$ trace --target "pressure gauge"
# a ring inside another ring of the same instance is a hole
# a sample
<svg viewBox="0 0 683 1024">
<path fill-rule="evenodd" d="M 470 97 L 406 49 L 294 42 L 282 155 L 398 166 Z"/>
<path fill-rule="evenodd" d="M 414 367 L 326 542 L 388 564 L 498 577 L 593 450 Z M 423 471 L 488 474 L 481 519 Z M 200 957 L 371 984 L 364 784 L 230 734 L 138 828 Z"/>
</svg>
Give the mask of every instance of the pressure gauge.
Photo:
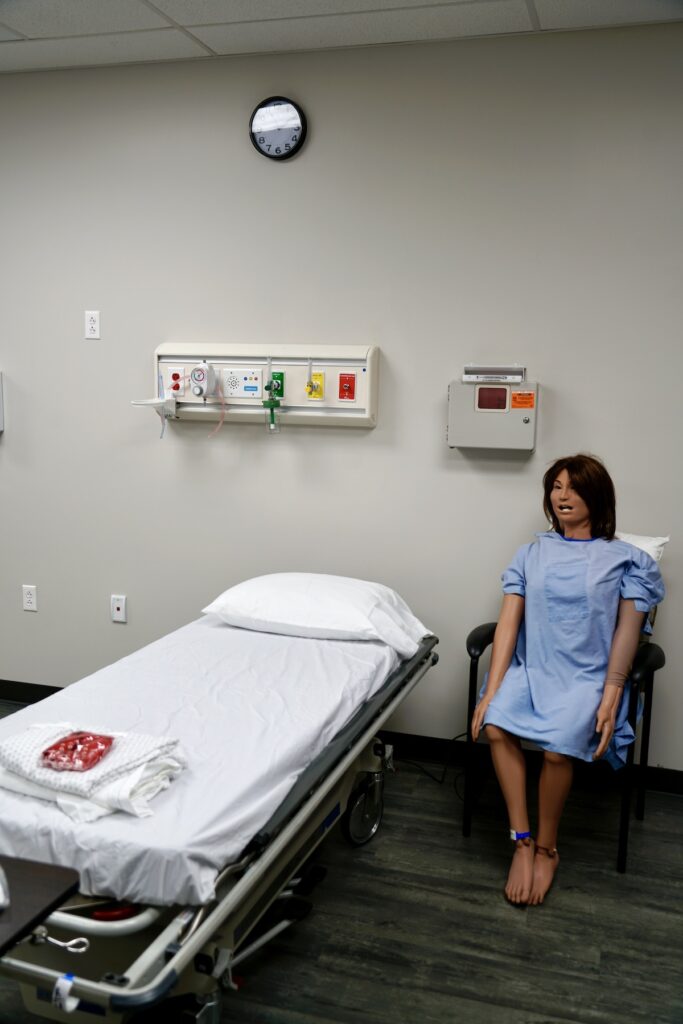
<svg viewBox="0 0 683 1024">
<path fill-rule="evenodd" d="M 192 369 L 190 375 L 191 393 L 197 397 L 205 398 L 215 392 L 216 384 L 215 372 L 213 366 L 203 360 Z"/>
<path fill-rule="evenodd" d="M 306 137 L 307 127 L 306 118 L 301 108 L 291 100 L 284 97 L 275 96 L 267 98 L 258 105 L 251 117 L 249 129 L 252 143 L 261 154 L 271 159 L 279 161 L 291 158 L 301 149 Z"/>
</svg>

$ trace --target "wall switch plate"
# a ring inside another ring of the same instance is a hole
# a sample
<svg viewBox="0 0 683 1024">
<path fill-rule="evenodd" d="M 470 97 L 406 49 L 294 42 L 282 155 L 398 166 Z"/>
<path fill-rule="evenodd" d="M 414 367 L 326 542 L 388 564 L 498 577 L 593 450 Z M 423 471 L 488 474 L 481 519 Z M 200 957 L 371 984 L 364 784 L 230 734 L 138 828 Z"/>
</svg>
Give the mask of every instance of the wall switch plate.
<svg viewBox="0 0 683 1024">
<path fill-rule="evenodd" d="M 111 620 L 115 622 L 127 623 L 127 599 L 125 595 L 111 595 L 110 603 L 111 609 Z"/>
<path fill-rule="evenodd" d="M 22 606 L 24 611 L 37 612 L 37 587 L 34 585 L 22 585 Z"/>
<path fill-rule="evenodd" d="M 92 310 L 88 311 L 86 310 L 84 314 L 85 321 L 84 328 L 84 335 L 85 339 L 100 339 L 100 312 Z"/>
</svg>

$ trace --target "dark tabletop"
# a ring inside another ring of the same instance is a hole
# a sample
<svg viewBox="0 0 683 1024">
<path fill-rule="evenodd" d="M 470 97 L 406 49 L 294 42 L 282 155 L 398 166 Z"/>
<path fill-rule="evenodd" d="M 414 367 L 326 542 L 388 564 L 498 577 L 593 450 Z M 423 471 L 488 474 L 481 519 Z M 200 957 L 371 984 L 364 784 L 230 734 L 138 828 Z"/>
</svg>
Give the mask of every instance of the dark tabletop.
<svg viewBox="0 0 683 1024">
<path fill-rule="evenodd" d="M 73 869 L 14 858 L 0 856 L 0 864 L 4 870 L 9 884 L 10 906 L 0 912 L 0 956 L 42 921 L 66 899 L 78 890 L 79 874 Z"/>
</svg>

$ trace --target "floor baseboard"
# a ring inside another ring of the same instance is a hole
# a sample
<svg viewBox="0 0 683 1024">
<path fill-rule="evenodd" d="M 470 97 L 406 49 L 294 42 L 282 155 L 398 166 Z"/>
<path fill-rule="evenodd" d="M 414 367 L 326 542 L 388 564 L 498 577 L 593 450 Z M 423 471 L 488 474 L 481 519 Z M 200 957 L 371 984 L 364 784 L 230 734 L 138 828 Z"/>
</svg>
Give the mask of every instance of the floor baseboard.
<svg viewBox="0 0 683 1024">
<path fill-rule="evenodd" d="M 384 741 L 393 744 L 395 758 L 441 765 L 465 766 L 466 740 L 453 740 L 387 731 L 379 733 Z M 657 791 L 674 794 L 683 794 L 683 771 L 648 766 L 646 774 L 646 788 Z M 597 780 L 604 780 L 606 784 L 618 780 L 618 775 L 606 764 L 594 765 L 576 761 L 575 766 L 575 778 L 578 785 L 593 786 Z M 527 751 L 530 767 L 537 770 L 540 766 L 541 751 L 531 751 Z M 489 764 L 489 756 L 486 744 L 475 747 L 475 756 L 484 763 Z"/>
</svg>

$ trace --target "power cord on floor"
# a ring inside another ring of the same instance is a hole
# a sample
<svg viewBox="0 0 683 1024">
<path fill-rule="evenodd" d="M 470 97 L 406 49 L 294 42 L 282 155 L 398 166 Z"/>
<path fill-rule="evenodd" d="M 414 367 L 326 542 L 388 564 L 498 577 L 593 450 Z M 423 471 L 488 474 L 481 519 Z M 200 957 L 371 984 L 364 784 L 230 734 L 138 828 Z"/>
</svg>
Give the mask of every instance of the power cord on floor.
<svg viewBox="0 0 683 1024">
<path fill-rule="evenodd" d="M 395 756 L 394 760 L 398 763 L 408 764 L 418 769 L 440 785 L 444 783 L 448 770 L 451 765 L 447 757 L 442 773 L 440 776 L 433 773 L 421 763 L 410 759 Z M 452 744 L 468 735 L 466 731 L 453 737 L 449 742 Z M 459 798 L 461 798 L 457 790 L 457 782 L 459 775 L 456 775 L 454 782 L 454 787 Z"/>
</svg>

